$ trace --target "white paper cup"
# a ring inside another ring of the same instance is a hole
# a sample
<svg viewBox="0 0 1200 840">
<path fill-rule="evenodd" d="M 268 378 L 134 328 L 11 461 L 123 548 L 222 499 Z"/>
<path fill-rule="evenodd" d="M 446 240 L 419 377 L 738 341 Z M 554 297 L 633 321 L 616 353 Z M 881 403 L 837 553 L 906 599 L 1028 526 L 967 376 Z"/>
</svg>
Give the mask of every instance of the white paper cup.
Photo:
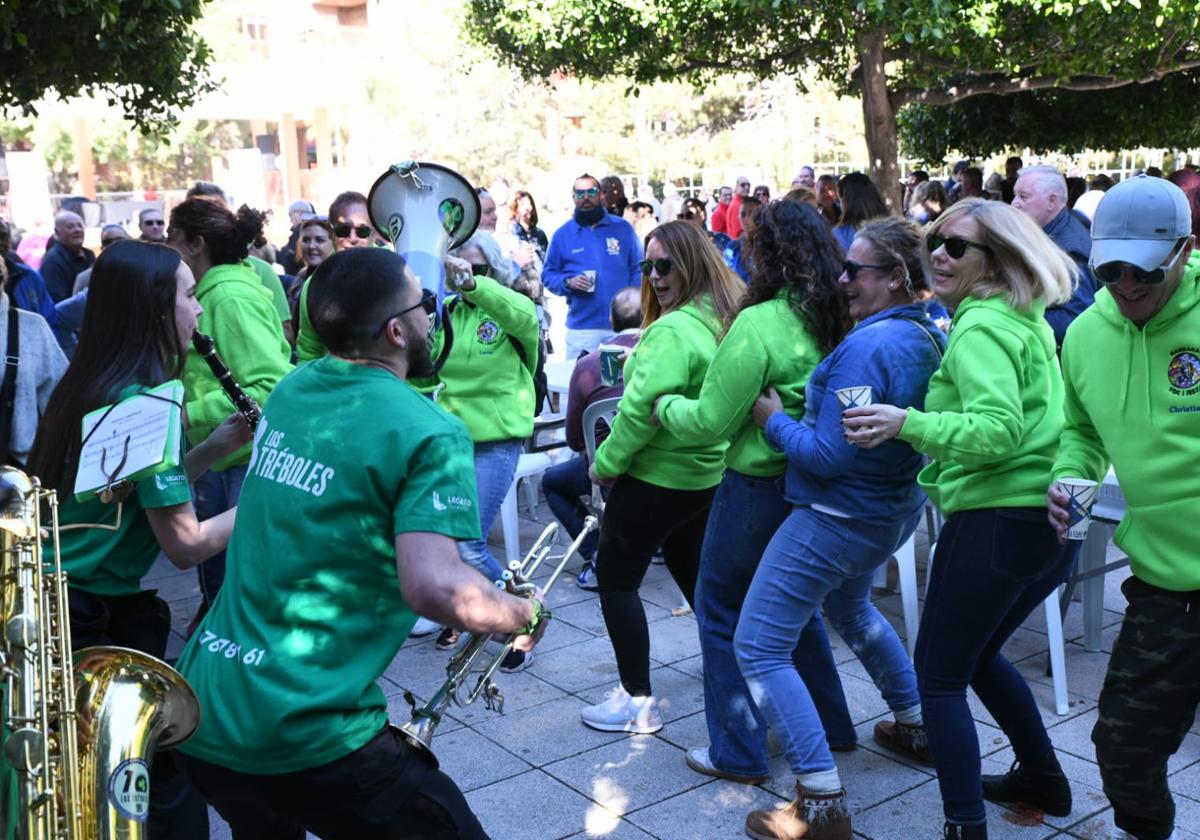
<svg viewBox="0 0 1200 840">
<path fill-rule="evenodd" d="M 622 380 L 622 367 L 621 356 L 628 348 L 621 345 L 609 344 L 601 344 L 598 349 L 600 354 L 600 378 L 603 385 L 611 387 L 619 384 Z"/>
<path fill-rule="evenodd" d="M 589 285 L 586 291 L 589 292 L 594 292 L 596 288 L 596 270 L 586 270 L 581 273 L 587 278 Z"/>
<path fill-rule="evenodd" d="M 835 393 L 843 409 L 856 408 L 873 404 L 872 391 L 871 386 L 853 386 L 836 390 Z"/>
<path fill-rule="evenodd" d="M 1070 497 L 1068 508 L 1070 516 L 1067 535 L 1070 540 L 1082 540 L 1086 538 L 1091 519 L 1091 511 L 1095 500 L 1098 487 L 1097 482 L 1087 479 L 1071 477 L 1063 477 L 1057 482 Z"/>
</svg>

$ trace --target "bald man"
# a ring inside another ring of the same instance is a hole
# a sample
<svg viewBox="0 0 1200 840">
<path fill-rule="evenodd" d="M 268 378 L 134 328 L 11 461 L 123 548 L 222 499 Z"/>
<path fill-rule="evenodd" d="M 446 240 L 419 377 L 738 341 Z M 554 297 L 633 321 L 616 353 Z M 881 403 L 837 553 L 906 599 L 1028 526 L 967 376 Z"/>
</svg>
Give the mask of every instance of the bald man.
<svg viewBox="0 0 1200 840">
<path fill-rule="evenodd" d="M 96 257 L 84 246 L 85 228 L 83 220 L 78 214 L 70 211 L 62 211 L 55 215 L 55 244 L 46 254 L 41 264 L 41 273 L 48 291 L 55 304 L 71 295 L 77 275 L 91 267 Z"/>
</svg>

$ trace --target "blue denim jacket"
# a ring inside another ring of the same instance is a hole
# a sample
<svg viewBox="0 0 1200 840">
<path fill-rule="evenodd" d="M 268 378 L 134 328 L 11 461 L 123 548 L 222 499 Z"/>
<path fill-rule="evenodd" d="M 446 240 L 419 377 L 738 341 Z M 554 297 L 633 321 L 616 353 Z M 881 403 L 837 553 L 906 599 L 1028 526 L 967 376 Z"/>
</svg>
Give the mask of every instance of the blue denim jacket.
<svg viewBox="0 0 1200 840">
<path fill-rule="evenodd" d="M 923 409 L 929 379 L 939 366 L 947 338 L 933 323 L 920 303 L 886 309 L 860 322 L 833 352 L 816 367 L 807 385 L 805 416 L 801 422 L 781 412 L 772 416 L 765 429 L 768 441 L 789 457 L 785 497 L 794 505 L 822 505 L 856 518 L 868 518 L 879 522 L 906 519 L 922 507 L 926 498 L 915 481 L 923 459 L 909 444 L 895 439 L 867 451 L 846 442 L 841 422 L 842 408 L 834 392 L 841 388 L 870 385 L 874 402 Z"/>
</svg>

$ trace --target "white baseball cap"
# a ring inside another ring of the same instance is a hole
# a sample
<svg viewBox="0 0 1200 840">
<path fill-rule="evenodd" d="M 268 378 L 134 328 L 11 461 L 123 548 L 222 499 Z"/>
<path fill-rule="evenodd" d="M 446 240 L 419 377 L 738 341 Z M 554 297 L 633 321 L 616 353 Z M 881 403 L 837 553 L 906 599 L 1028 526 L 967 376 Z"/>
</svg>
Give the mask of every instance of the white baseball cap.
<svg viewBox="0 0 1200 840">
<path fill-rule="evenodd" d="M 1165 264 L 1179 240 L 1190 236 L 1192 232 L 1191 214 L 1187 198 L 1181 189 L 1166 179 L 1139 174 L 1120 182 L 1107 191 L 1096 208 L 1091 230 L 1092 246 L 1090 261 L 1092 267 L 1117 262 L 1128 263 L 1149 272 Z"/>
</svg>

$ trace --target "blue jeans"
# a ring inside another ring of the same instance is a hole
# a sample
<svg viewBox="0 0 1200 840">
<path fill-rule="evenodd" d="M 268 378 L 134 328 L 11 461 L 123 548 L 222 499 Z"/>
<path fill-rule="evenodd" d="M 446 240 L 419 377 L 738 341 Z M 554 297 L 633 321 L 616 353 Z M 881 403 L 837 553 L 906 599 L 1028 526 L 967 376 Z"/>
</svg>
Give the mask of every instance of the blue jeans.
<svg viewBox="0 0 1200 840">
<path fill-rule="evenodd" d="M 545 471 L 542 478 L 542 487 L 547 503 L 554 515 L 573 539 L 581 532 L 585 518 L 590 513 L 581 501 L 581 497 L 590 496 L 592 487 L 582 455 L 576 455 L 567 461 L 556 464 Z M 599 540 L 599 530 L 594 530 L 582 542 L 578 554 L 581 559 L 591 562 Z"/>
<path fill-rule="evenodd" d="M 488 547 L 487 538 L 489 532 L 511 485 L 515 474 L 522 448 L 522 442 L 519 438 L 474 444 L 474 460 L 481 534 L 481 539 L 458 542 L 458 550 L 462 560 L 485 575 L 490 582 L 500 580 L 503 569 Z"/>
<path fill-rule="evenodd" d="M 782 738 L 791 768 L 797 775 L 836 769 L 811 694 L 793 666 L 792 654 L 802 630 L 824 601 L 828 619 L 858 656 L 893 711 L 915 708 L 919 701 L 915 674 L 896 632 L 869 601 L 874 570 L 899 548 L 916 527 L 920 511 L 901 521 L 877 523 L 836 517 L 805 507 L 795 507 L 768 545 L 749 590 L 733 641 L 738 664 L 750 691 L 769 725 Z"/>
<path fill-rule="evenodd" d="M 735 658 L 733 640 L 745 597 L 766 547 L 793 507 L 784 499 L 784 477 L 758 478 L 727 469 L 711 506 L 701 557 L 696 593 L 696 611 L 704 664 L 705 713 L 710 742 L 709 759 L 716 768 L 742 776 L 759 776 L 767 774 L 766 724 L 746 685 Z M 851 746 L 856 736 L 821 615 L 815 612 L 804 628 L 790 658 L 808 688 L 821 719 L 828 742 L 836 746 Z"/>
<path fill-rule="evenodd" d="M 198 520 L 205 520 L 216 516 L 238 504 L 248 465 L 243 464 L 220 471 L 208 470 L 195 484 L 195 509 Z M 226 552 L 222 551 L 197 566 L 197 573 L 202 596 L 201 610 L 206 611 L 211 605 L 223 583 L 226 566 Z"/>
<path fill-rule="evenodd" d="M 946 819 L 962 823 L 980 823 L 986 819 L 980 779 L 980 756 L 975 725 L 965 696 L 969 684 L 1009 738 L 1018 761 L 1028 761 L 1053 751 L 1028 683 L 999 651 L 1013 632 L 1065 578 L 1073 553 L 1070 544 L 1060 545 L 1043 508 L 1000 508 L 962 511 L 949 515 L 939 536 L 915 653 L 924 720 L 939 779 Z"/>
</svg>

